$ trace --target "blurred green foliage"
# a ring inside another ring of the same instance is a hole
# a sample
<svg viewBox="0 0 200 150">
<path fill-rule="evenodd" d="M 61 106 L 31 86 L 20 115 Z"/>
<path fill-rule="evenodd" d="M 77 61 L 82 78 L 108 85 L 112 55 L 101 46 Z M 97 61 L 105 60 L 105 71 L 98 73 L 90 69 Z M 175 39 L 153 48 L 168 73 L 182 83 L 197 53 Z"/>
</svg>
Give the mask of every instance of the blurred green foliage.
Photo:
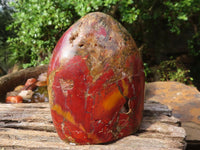
<svg viewBox="0 0 200 150">
<path fill-rule="evenodd" d="M 9 66 L 8 62 L 9 63 L 8 59 L 10 52 L 7 50 L 8 46 L 6 42 L 9 36 L 11 37 L 13 34 L 13 32 L 12 31 L 8 31 L 6 30 L 6 26 L 12 22 L 12 18 L 11 16 L 12 10 L 7 4 L 5 0 L 4 1 L 0 1 L 0 6 L 1 6 L 0 8 L 0 75 L 5 74 L 8 67 L 9 67 Z M 2 72 L 3 70 L 3 73 L 1 73 Z"/>
<path fill-rule="evenodd" d="M 193 78 L 189 76 L 190 70 L 187 69 L 178 62 L 176 61 L 178 60 L 174 59 L 171 58 L 170 60 L 166 60 L 161 62 L 159 66 L 157 68 L 156 72 L 160 78 L 159 80 L 162 81 L 176 81 L 188 84 L 191 84 L 193 80 Z"/>
<path fill-rule="evenodd" d="M 56 43 L 61 36 L 67 29 L 70 25 L 74 23 L 78 18 L 85 15 L 90 12 L 97 11 L 102 11 L 108 13 L 113 11 L 114 7 L 119 6 L 118 10 L 121 15 L 119 20 L 131 23 L 136 20 L 137 16 L 139 12 L 133 5 L 133 1 L 129 0 L 128 1 L 122 0 L 75 0 L 53 0 L 55 1 L 47 0 L 30 0 L 26 1 L 22 0 L 18 0 L 10 5 L 15 8 L 15 12 L 11 15 L 14 19 L 13 23 L 6 28 L 9 30 L 13 30 L 17 36 L 9 38 L 8 40 L 10 51 L 12 51 L 12 55 L 11 59 L 15 61 L 20 61 L 23 65 L 24 68 L 32 66 L 35 66 L 39 64 L 48 63 L 52 51 Z"/>
<path fill-rule="evenodd" d="M 168 9 L 164 12 L 164 16 L 168 19 L 168 25 L 171 27 L 170 31 L 179 34 L 181 33 L 181 30 L 185 30 L 187 26 L 192 26 L 193 30 L 193 33 L 191 39 L 188 39 L 188 45 L 189 51 L 191 55 L 198 56 L 200 53 L 200 28 L 200 1 L 198 0 L 168 0 L 163 3 L 167 6 Z"/>
<path fill-rule="evenodd" d="M 167 43 L 164 37 L 166 33 L 172 33 L 182 37 L 181 33 L 189 30 L 190 35 L 184 38 L 188 43 L 188 52 L 192 55 L 196 56 L 200 54 L 200 1 L 198 0 L 130 0 L 53 0 L 55 1 L 47 0 L 16 0 L 9 5 L 15 9 L 12 15 L 14 22 L 7 27 L 7 30 L 13 31 L 16 36 L 8 38 L 9 50 L 11 54 L 10 59 L 14 62 L 18 62 L 23 63 L 23 67 L 35 66 L 39 64 L 48 63 L 49 59 L 57 41 L 67 29 L 71 25 L 81 17 L 87 14 L 87 13 L 97 11 L 104 12 L 112 16 L 124 25 L 133 36 L 139 47 L 144 44 L 146 49 L 150 48 L 153 49 L 157 49 L 154 54 L 158 58 L 162 47 L 166 48 Z M 149 62 L 144 59 L 146 67 Z M 143 50 L 144 56 L 147 51 Z M 146 73 L 150 72 L 147 67 Z"/>
</svg>

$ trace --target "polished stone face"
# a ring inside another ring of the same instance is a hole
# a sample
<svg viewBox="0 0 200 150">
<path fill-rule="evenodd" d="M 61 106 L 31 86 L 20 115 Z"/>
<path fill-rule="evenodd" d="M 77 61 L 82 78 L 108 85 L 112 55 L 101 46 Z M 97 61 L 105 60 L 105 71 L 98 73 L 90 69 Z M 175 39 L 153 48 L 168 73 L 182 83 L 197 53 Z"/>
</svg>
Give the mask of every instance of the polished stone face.
<svg viewBox="0 0 200 150">
<path fill-rule="evenodd" d="M 54 50 L 48 71 L 48 88 L 51 111 L 53 122 L 58 134 L 63 141 L 79 144 L 88 144 L 103 143 L 112 141 L 134 133 L 138 129 L 141 122 L 144 103 L 144 77 L 143 64 L 139 52 L 133 39 L 123 26 L 111 17 L 105 14 L 95 12 L 97 13 L 91 13 L 82 18 L 67 30 L 58 42 Z"/>
</svg>

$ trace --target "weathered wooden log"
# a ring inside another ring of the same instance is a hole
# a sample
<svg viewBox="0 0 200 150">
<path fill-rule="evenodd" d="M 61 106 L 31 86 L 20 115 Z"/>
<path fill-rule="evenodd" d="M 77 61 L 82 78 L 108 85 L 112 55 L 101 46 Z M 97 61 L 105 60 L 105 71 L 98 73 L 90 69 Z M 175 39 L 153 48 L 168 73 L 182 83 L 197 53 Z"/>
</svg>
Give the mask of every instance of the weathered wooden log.
<svg viewBox="0 0 200 150">
<path fill-rule="evenodd" d="M 17 85 L 24 84 L 28 78 L 33 78 L 31 77 L 37 78 L 39 74 L 40 74 L 47 71 L 48 65 L 41 65 L 43 66 L 33 67 L 21 70 L 17 72 L 11 73 L 1 77 L 0 80 L 0 102 L 1 102 L 5 101 L 5 97 L 7 92 L 12 91 Z"/>
<path fill-rule="evenodd" d="M 63 150 L 68 149 L 94 150 L 98 149 L 105 150 L 115 149 L 122 150 L 126 149 L 129 150 L 137 149 L 144 150 L 158 150 L 165 149 L 172 150 L 185 149 L 185 131 L 180 125 L 180 121 L 172 116 L 171 117 L 172 112 L 168 108 L 167 106 L 151 101 L 147 101 L 145 104 L 144 116 L 143 121 L 139 130 L 136 134 L 128 136 L 112 143 L 97 145 L 89 145 L 77 146 L 67 144 L 60 140 L 54 128 L 51 117 L 48 103 L 37 103 L 5 104 L 0 104 L 0 148 L 5 149 L 23 149 L 27 150 L 32 149 L 42 150 L 47 149 L 59 149 Z"/>
</svg>

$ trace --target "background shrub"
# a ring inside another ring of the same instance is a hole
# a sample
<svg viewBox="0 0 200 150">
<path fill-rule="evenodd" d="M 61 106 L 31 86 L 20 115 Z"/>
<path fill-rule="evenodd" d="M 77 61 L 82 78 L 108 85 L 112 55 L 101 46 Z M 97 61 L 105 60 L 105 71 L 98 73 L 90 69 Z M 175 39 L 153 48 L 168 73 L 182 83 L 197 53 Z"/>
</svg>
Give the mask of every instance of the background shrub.
<svg viewBox="0 0 200 150">
<path fill-rule="evenodd" d="M 118 20 L 131 23 L 136 20 L 139 11 L 133 7 L 133 1 L 129 0 L 128 1 L 122 0 L 123 1 L 117 0 L 75 0 L 56 0 L 52 1 L 48 0 L 31 0 L 27 1 L 19 0 L 10 4 L 15 8 L 15 12 L 12 15 L 14 22 L 8 26 L 8 29 L 14 31 L 17 36 L 9 38 L 8 41 L 10 50 L 12 53 L 12 60 L 20 61 L 23 65 L 23 67 L 35 66 L 41 64 L 48 63 L 52 51 L 56 43 L 63 33 L 72 24 L 79 18 L 83 16 L 89 12 L 96 11 L 101 11 L 109 13 L 115 15 L 114 9 L 118 9 L 120 15 Z M 113 8 L 118 6 L 120 8 Z"/>
<path fill-rule="evenodd" d="M 49 59 L 57 41 L 68 28 L 71 25 L 81 17 L 90 12 L 98 11 L 108 13 L 123 24 L 132 35 L 142 53 L 146 68 L 145 69 L 146 76 L 152 73 L 151 66 L 158 66 L 164 61 L 169 60 L 172 55 L 175 59 L 180 55 L 185 54 L 189 57 L 194 57 L 196 68 L 198 68 L 199 64 L 196 60 L 198 60 L 200 56 L 200 1 L 198 0 L 139 0 L 53 0 L 16 0 L 9 5 L 15 10 L 11 14 L 13 21 L 6 29 L 15 33 L 6 37 L 8 45 L 7 51 L 10 55 L 9 60 L 14 63 L 18 62 L 26 68 L 27 67 L 48 63 Z M 181 79 L 193 73 L 197 74 L 197 69 L 192 69 L 190 64 L 186 64 L 185 70 L 191 70 L 191 72 L 187 73 L 179 69 L 184 75 Z M 193 78 L 200 81 L 200 77 L 197 76 Z M 147 78 L 147 81 L 152 81 L 151 78 Z"/>
<path fill-rule="evenodd" d="M 12 16 L 11 18 L 12 9 L 7 5 L 6 1 L 0 1 L 0 7 L 1 5 L 0 10 L 0 75 L 5 74 L 6 74 L 6 70 L 10 67 L 8 59 L 9 59 L 9 54 L 11 53 L 7 50 L 8 46 L 6 42 L 8 37 L 13 35 L 13 32 L 11 31 L 6 31 L 6 26 L 12 22 Z"/>
</svg>

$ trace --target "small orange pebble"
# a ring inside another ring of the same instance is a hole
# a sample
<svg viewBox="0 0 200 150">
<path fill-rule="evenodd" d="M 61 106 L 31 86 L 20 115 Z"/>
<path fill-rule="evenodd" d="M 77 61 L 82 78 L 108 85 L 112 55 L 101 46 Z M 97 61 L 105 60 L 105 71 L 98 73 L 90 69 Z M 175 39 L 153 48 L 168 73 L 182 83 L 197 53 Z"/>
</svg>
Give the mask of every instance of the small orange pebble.
<svg viewBox="0 0 200 150">
<path fill-rule="evenodd" d="M 35 83 L 38 81 L 34 78 L 31 78 L 26 81 L 24 89 L 29 90 L 34 90 L 36 87 Z"/>
<path fill-rule="evenodd" d="M 14 91 L 21 91 L 24 87 L 24 85 L 19 85 L 15 87 Z"/>
<path fill-rule="evenodd" d="M 6 103 L 22 103 L 23 102 L 23 98 L 20 96 L 8 96 L 6 99 Z"/>
</svg>

